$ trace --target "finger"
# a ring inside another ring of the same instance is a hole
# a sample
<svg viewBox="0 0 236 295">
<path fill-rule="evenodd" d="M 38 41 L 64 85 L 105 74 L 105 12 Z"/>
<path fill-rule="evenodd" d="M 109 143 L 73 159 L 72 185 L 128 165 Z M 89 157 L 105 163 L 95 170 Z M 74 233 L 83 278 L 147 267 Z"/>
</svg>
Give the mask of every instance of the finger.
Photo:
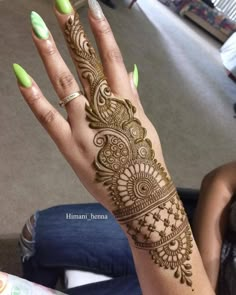
<svg viewBox="0 0 236 295">
<path fill-rule="evenodd" d="M 70 4 L 69 0 L 55 0 L 55 4 L 54 11 L 59 23 L 62 30 L 65 36 L 69 50 L 76 68 L 78 75 L 85 92 L 87 99 L 90 100 L 94 95 L 95 89 L 94 85 L 98 86 L 103 80 L 107 84 L 100 61 L 96 56 L 95 51 L 85 35 L 84 30 L 79 19 L 78 15 L 75 11 Z"/>
<path fill-rule="evenodd" d="M 128 74 L 131 87 L 133 95 L 133 99 L 134 103 L 138 106 L 140 110 L 144 111 L 143 107 L 141 103 L 141 101 L 139 95 L 137 91 L 137 89 L 134 83 L 134 74 L 135 73 L 131 72 Z"/>
<path fill-rule="evenodd" d="M 57 48 L 52 36 L 42 18 L 36 13 L 32 11 L 31 16 L 31 21 L 33 30 L 32 34 L 33 40 L 43 61 L 45 67 L 49 77 L 56 92 L 61 100 L 70 95 L 80 90 L 78 84 L 62 58 Z M 78 117 L 73 114 L 78 115 L 81 111 L 81 98 L 83 101 L 84 97 L 79 97 L 74 99 L 69 103 L 66 106 L 70 118 L 73 122 L 73 118 Z"/>
<path fill-rule="evenodd" d="M 116 73 L 112 73 L 112 75 L 108 77 L 109 72 L 104 75 L 103 67 L 100 62 L 95 53 L 95 51 L 86 36 L 84 30 L 77 13 L 74 14 L 73 8 L 69 13 L 68 11 L 64 12 L 58 8 L 58 2 L 62 2 L 62 1 L 56 0 L 55 13 L 58 19 L 60 25 L 63 31 L 74 62 L 76 66 L 79 77 L 85 90 L 86 95 L 89 99 L 94 98 L 96 92 L 100 90 L 101 88 L 105 89 L 105 93 L 106 98 L 112 97 L 114 93 L 121 97 L 122 96 L 131 98 L 131 91 L 128 79 L 128 75 L 125 70 L 125 76 L 119 73 L 119 74 L 116 80 L 118 80 L 122 77 L 123 81 L 122 82 L 123 88 L 112 87 L 115 86 L 112 82 Z M 69 0 L 63 0 L 64 3 Z M 106 80 L 111 79 L 108 81 Z"/>
<path fill-rule="evenodd" d="M 136 86 L 135 87 L 134 81 L 133 72 L 130 72 L 128 75 L 130 86 L 132 91 L 132 95 L 133 95 L 135 101 L 138 101 L 139 99 L 139 97 Z"/>
<path fill-rule="evenodd" d="M 132 92 L 131 90 L 127 72 L 123 60 L 122 55 L 112 32 L 110 25 L 105 17 L 99 4 L 96 0 L 89 0 L 88 2 L 90 7 L 89 14 L 89 18 L 92 30 L 96 40 L 103 66 L 105 75 L 110 86 L 113 92 L 121 96 L 131 99 Z"/>
<path fill-rule="evenodd" d="M 128 74 L 129 76 L 130 85 L 133 93 L 134 101 L 139 107 L 142 111 L 144 111 L 140 99 L 137 89 L 139 82 L 139 73 L 137 65 L 135 63 L 134 68 L 134 70 Z"/>
<path fill-rule="evenodd" d="M 27 103 L 36 117 L 43 126 L 47 131 L 59 148 L 65 154 L 72 142 L 71 129 L 69 124 L 53 106 L 46 99 L 37 85 L 29 75 L 25 71 L 23 68 L 14 63 L 13 68 L 16 76 L 18 80 L 19 88 L 21 92 Z"/>
</svg>

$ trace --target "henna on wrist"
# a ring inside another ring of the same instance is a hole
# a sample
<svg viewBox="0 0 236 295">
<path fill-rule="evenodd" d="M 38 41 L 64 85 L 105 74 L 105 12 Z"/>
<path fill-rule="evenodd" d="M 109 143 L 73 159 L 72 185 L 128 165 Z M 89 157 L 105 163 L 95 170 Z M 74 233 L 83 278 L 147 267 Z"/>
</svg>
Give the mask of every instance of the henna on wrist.
<svg viewBox="0 0 236 295">
<path fill-rule="evenodd" d="M 141 123 L 135 116 L 136 109 L 129 100 L 114 96 L 104 76 L 101 64 L 97 58 L 93 48 L 86 37 L 78 15 L 76 14 L 68 19 L 65 30 L 66 38 L 82 77 L 86 80 L 90 87 L 90 100 L 85 109 L 90 128 L 97 130 L 94 139 L 94 145 L 99 149 L 94 164 L 96 171 L 96 180 L 106 186 L 110 197 L 116 209 L 113 212 L 118 221 L 126 227 L 128 233 L 132 238 L 136 247 L 148 251 L 153 262 L 162 267 L 173 271 L 174 277 L 187 286 L 192 286 L 192 269 L 190 256 L 192 252 L 192 235 L 185 211 L 174 186 L 163 167 L 157 160 L 151 142 L 146 136 L 146 129 L 142 127 Z"/>
</svg>

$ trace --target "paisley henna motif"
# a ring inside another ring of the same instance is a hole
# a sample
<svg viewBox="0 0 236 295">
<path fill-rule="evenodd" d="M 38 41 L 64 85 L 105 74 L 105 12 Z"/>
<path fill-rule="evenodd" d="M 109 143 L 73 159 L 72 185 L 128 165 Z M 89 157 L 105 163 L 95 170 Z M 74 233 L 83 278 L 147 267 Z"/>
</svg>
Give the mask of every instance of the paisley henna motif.
<svg viewBox="0 0 236 295">
<path fill-rule="evenodd" d="M 72 51 L 79 70 L 82 76 L 90 85 L 90 100 L 86 108 L 87 119 L 91 128 L 97 130 L 94 140 L 94 145 L 100 149 L 95 160 L 96 180 L 106 185 L 111 199 L 117 209 L 113 212 L 120 224 L 125 224 L 128 233 L 134 241 L 136 247 L 149 251 L 151 258 L 156 264 L 165 269 L 173 270 L 175 278 L 179 279 L 182 284 L 192 286 L 191 275 L 190 255 L 192 252 L 192 233 L 182 203 L 177 194 L 175 187 L 162 166 L 155 157 L 151 141 L 146 138 L 146 129 L 142 127 L 141 122 L 134 116 L 136 111 L 134 107 L 129 100 L 114 96 L 104 76 L 101 64 L 97 58 L 94 50 L 86 37 L 78 16 L 77 14 L 69 18 L 66 26 L 65 33 L 69 46 Z"/>
</svg>

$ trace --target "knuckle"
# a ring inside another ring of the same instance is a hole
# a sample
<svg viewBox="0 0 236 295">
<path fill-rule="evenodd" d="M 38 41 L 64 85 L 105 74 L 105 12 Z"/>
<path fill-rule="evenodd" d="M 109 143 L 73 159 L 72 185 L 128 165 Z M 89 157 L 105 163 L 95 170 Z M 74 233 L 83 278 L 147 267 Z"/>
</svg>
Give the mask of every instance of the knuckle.
<svg viewBox="0 0 236 295">
<path fill-rule="evenodd" d="M 97 33 L 100 35 L 106 35 L 111 33 L 112 32 L 111 29 L 110 25 L 106 22 L 102 21 L 101 22 L 100 24 L 97 28 Z"/>
<path fill-rule="evenodd" d="M 50 43 L 44 48 L 43 53 L 43 55 L 47 56 L 51 56 L 57 53 L 57 49 L 56 49 L 55 45 L 54 45 Z"/>
<path fill-rule="evenodd" d="M 74 82 L 74 78 L 72 74 L 68 73 L 64 73 L 62 74 L 58 77 L 56 81 L 57 85 L 61 88 L 66 89 L 72 86 Z"/>
<path fill-rule="evenodd" d="M 54 121 L 57 114 L 57 112 L 54 108 L 53 110 L 50 110 L 40 116 L 39 119 L 43 124 L 47 125 L 53 122 Z"/>
<path fill-rule="evenodd" d="M 38 102 L 41 98 L 41 94 L 38 92 L 34 92 L 28 99 L 28 101 L 27 99 L 29 105 L 32 106 L 37 103 L 38 103 Z"/>
<path fill-rule="evenodd" d="M 87 155 L 89 151 L 88 148 L 88 144 L 87 146 L 86 142 L 80 141 L 78 144 L 78 148 L 80 152 L 81 155 L 86 158 L 86 154 Z"/>
<path fill-rule="evenodd" d="M 119 50 L 117 49 L 113 49 L 109 51 L 105 54 L 104 59 L 106 59 L 104 60 L 108 62 L 112 62 L 114 61 L 120 63 L 124 62 L 123 61 L 122 55 L 121 54 Z"/>
<path fill-rule="evenodd" d="M 83 156 L 83 158 L 90 158 L 91 156 L 91 149 L 89 148 L 89 144 L 88 144 L 92 139 L 95 135 L 95 132 L 92 130 L 87 131 L 89 132 L 81 132 L 78 137 L 78 135 L 74 134 L 76 139 L 75 141 L 78 149 L 79 150 L 79 154 Z"/>
</svg>

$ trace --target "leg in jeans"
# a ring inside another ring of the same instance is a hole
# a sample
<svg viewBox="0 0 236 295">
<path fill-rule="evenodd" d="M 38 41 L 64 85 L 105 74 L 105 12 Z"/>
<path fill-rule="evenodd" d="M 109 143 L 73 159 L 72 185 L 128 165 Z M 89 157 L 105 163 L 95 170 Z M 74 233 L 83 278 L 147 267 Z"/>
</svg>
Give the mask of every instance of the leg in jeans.
<svg viewBox="0 0 236 295">
<path fill-rule="evenodd" d="M 22 256 L 23 263 L 24 277 L 29 280 L 54 288 L 57 280 L 66 269 L 74 269 L 85 270 L 103 274 L 114 277 L 114 279 L 109 281 L 87 285 L 68 291 L 69 294 L 76 294 L 80 289 L 79 294 L 92 294 L 90 290 L 95 290 L 99 295 L 99 286 L 101 289 L 101 294 L 105 294 L 105 289 L 115 294 L 119 294 L 127 288 L 127 294 L 141 294 L 134 266 L 132 255 L 125 235 L 112 215 L 100 204 L 81 204 L 79 205 L 66 205 L 50 208 L 36 213 L 34 217 L 23 230 L 21 238 L 21 243 L 23 251 Z M 186 212 L 191 220 L 197 200 L 198 192 L 193 190 L 179 189 L 178 191 L 185 206 Z"/>
<path fill-rule="evenodd" d="M 80 205 L 66 205 L 50 208 L 36 213 L 34 219 L 31 242 L 27 243 L 29 239 L 30 226 L 25 226 L 21 238 L 23 267 L 24 273 L 24 278 L 54 288 L 58 278 L 65 269 L 77 269 L 90 271 L 103 274 L 114 277 L 118 277 L 130 275 L 136 275 L 131 252 L 125 235 L 111 214 L 103 207 L 99 204 L 82 204 Z"/>
</svg>

